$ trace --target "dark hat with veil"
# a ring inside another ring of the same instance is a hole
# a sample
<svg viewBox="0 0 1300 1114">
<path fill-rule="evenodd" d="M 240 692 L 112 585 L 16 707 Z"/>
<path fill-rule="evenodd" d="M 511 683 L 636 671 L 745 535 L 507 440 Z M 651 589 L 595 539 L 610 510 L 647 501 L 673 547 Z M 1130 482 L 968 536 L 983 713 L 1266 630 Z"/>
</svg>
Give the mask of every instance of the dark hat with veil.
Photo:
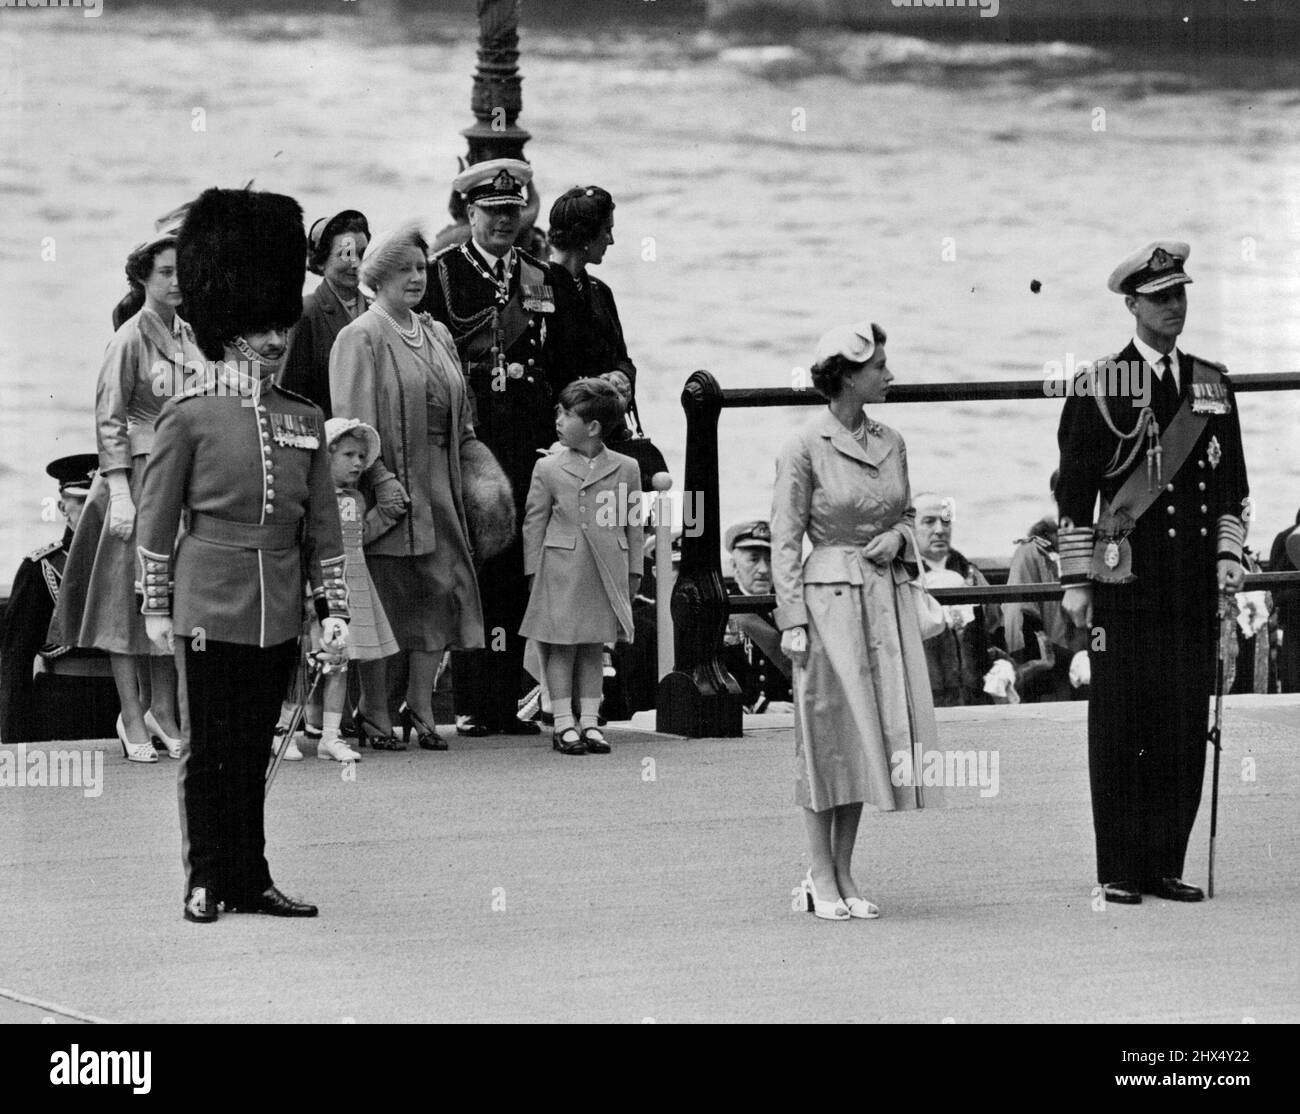
<svg viewBox="0 0 1300 1114">
<path fill-rule="evenodd" d="M 301 318 L 306 249 L 302 209 L 292 197 L 267 192 L 213 188 L 204 192 L 190 205 L 177 238 L 177 260 L 180 286 L 187 316 L 200 348 L 209 359 L 220 360 L 226 344 L 242 334 L 292 327 Z"/>
</svg>

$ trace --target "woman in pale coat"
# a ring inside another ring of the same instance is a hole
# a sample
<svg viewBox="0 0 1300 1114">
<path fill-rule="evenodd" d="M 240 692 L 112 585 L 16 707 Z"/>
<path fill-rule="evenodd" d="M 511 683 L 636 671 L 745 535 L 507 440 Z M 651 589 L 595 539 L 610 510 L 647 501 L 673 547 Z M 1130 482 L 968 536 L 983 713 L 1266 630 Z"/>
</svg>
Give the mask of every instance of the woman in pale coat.
<svg viewBox="0 0 1300 1114">
<path fill-rule="evenodd" d="M 107 348 L 97 382 L 95 416 L 100 465 L 72 543 L 49 636 L 53 643 L 108 651 L 121 707 L 116 729 L 127 760 L 150 764 L 158 760 L 156 745 L 176 759 L 182 755 L 176 669 L 171 657 L 149 643 L 137 597 L 135 526 L 146 464 L 153 447 L 154 425 L 165 402 L 194 380 L 203 359 L 190 329 L 176 312 L 181 301 L 174 236 L 167 232 L 137 246 L 126 259 L 127 278 L 143 305 L 117 329 Z"/>
<path fill-rule="evenodd" d="M 362 703 L 356 718 L 361 740 L 380 749 L 403 749 L 413 729 L 422 749 L 445 750 L 448 745 L 435 729 L 432 698 L 437 666 L 446 648 L 475 649 L 484 647 L 484 627 L 471 547 L 470 524 L 476 517 L 466 469 L 491 471 L 487 501 L 513 524 L 514 510 L 508 486 L 487 449 L 475 438 L 467 386 L 452 338 L 444 325 L 412 310 L 426 290 L 427 244 L 419 225 L 412 222 L 377 236 L 370 244 L 360 266 L 361 289 L 375 298 L 370 308 L 339 333 L 330 354 L 330 391 L 335 416 L 360 420 L 378 431 L 383 451 L 363 476 L 362 490 L 391 525 L 365 546 L 366 563 L 401 650 L 410 656 L 406 700 L 399 712 L 405 731 L 400 744 L 394 735 L 387 703 L 387 675 L 385 659 L 361 663 Z"/>
<path fill-rule="evenodd" d="M 830 405 L 788 441 L 779 457 L 771 520 L 777 626 L 783 631 L 782 648 L 795 665 L 796 802 L 802 807 L 813 864 L 802 884 L 808 909 L 824 919 L 874 918 L 880 911 L 862 896 L 852 876 L 852 856 L 863 803 L 887 812 L 936 804 L 936 790 L 919 786 L 923 752 L 937 748 L 934 715 L 918 619 L 912 597 L 917 555 L 904 443 L 899 433 L 865 417 L 864 404 L 883 402 L 892 376 L 885 359 L 885 332 L 871 322 L 832 330 L 817 344 L 812 384 Z M 803 560 L 804 535 L 813 546 Z"/>
</svg>

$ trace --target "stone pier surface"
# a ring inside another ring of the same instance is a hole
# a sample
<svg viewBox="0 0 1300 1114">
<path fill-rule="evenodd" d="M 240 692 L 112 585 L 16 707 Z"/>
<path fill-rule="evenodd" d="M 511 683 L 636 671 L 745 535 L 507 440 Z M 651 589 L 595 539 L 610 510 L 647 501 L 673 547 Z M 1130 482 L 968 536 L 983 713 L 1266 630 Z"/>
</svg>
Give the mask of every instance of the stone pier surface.
<svg viewBox="0 0 1300 1114">
<path fill-rule="evenodd" d="M 955 709 L 940 712 L 941 747 L 997 757 L 997 795 L 968 788 L 951 808 L 895 815 L 864 814 L 857 855 L 858 881 L 884 912 L 879 921 L 823 922 L 791 907 L 807 862 L 801 820 L 792 802 L 792 732 L 789 719 L 749 720 L 744 739 L 687 741 L 625 726 L 610 729 L 613 755 L 573 758 L 552 753 L 549 739 L 454 740 L 450 753 L 367 754 L 348 781 L 340 765 L 309 759 L 283 766 L 268 803 L 268 860 L 280 888 L 321 905 L 316 921 L 229 914 L 210 926 L 183 921 L 174 764 L 131 766 L 107 744 L 41 744 L 105 750 L 102 794 L 88 798 L 80 788 L 0 786 L 0 1022 L 107 1020 L 130 1022 L 387 1022 L 436 1021 L 757 1022 L 1295 1022 L 1300 1020 L 1300 836 L 1300 698 L 1235 697 L 1226 703 L 1215 899 L 1191 906 L 1147 898 L 1140 907 L 1096 906 L 1083 704 Z M 1189 882 L 1205 885 L 1209 820 L 1209 763 L 1205 797 L 1184 872 Z"/>
</svg>

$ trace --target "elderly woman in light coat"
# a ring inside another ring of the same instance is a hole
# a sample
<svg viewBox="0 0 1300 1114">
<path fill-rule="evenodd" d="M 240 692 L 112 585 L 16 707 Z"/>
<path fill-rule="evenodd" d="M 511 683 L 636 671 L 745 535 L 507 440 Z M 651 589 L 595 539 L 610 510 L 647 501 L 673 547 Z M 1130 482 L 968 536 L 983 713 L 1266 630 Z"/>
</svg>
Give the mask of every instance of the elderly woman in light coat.
<svg viewBox="0 0 1300 1114">
<path fill-rule="evenodd" d="M 862 896 L 852 876 L 852 856 L 863 803 L 888 812 L 937 803 L 934 789 L 919 787 L 923 752 L 936 747 L 936 733 L 926 663 L 913 596 L 917 557 L 904 442 L 897 432 L 865 416 L 864 404 L 883 402 L 893 376 L 886 363 L 885 332 L 871 322 L 832 330 L 818 343 L 812 381 L 830 405 L 788 441 L 779 457 L 771 520 L 777 626 L 783 631 L 782 648 L 795 666 L 796 802 L 802 807 L 813 864 L 802 884 L 808 911 L 824 919 L 875 918 L 880 911 Z M 808 536 L 813 550 L 803 559 L 803 537 Z"/>
<path fill-rule="evenodd" d="M 474 436 L 468 391 L 455 346 L 446 326 L 412 310 L 426 290 L 427 244 L 419 224 L 411 222 L 374 237 L 359 267 L 362 291 L 374 296 L 370 308 L 339 333 L 330 355 L 330 389 L 335 416 L 360 420 L 379 432 L 382 453 L 363 476 L 362 490 L 391 525 L 365 546 L 367 565 L 402 652 L 410 654 L 406 700 L 398 712 L 404 729 L 400 743 L 394 735 L 388 704 L 385 660 L 361 664 L 363 699 L 357 717 L 360 740 L 380 749 L 404 749 L 413 729 L 422 749 L 447 750 L 447 744 L 435 729 L 432 698 L 437 666 L 445 648 L 474 649 L 484 647 L 483 618 L 473 563 L 471 527 L 475 528 L 479 556 L 510 543 L 514 527 L 514 506 L 509 484 L 489 451 Z"/>
</svg>

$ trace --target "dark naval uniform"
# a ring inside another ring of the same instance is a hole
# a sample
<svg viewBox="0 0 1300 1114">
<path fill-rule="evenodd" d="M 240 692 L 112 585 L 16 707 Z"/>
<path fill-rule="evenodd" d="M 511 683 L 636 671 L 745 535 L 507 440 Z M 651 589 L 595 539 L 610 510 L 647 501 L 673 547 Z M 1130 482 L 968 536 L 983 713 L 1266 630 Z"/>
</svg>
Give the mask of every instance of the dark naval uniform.
<svg viewBox="0 0 1300 1114">
<path fill-rule="evenodd" d="M 1088 738 L 1099 882 L 1134 882 L 1147 892 L 1161 879 L 1180 879 L 1202 788 L 1209 702 L 1215 684 L 1217 559 L 1240 560 L 1244 535 L 1242 510 L 1249 492 L 1236 404 L 1225 368 L 1178 351 L 1179 393 L 1165 377 L 1154 383 L 1150 407 L 1161 435 L 1161 454 L 1141 426 L 1142 414 L 1129 397 L 1107 396 L 1104 413 L 1096 398 L 1078 395 L 1067 398 L 1059 425 L 1060 469 L 1059 485 L 1061 580 L 1066 586 L 1094 581 Z M 1134 473 L 1142 490 L 1159 494 L 1134 524 L 1093 519 L 1100 494 L 1103 513 Z M 1171 425 L 1184 410 L 1195 420 L 1195 437 L 1181 466 L 1170 460 Z M 1145 378 L 1153 374 L 1133 342 L 1113 359 L 1121 367 L 1140 367 Z"/>
<path fill-rule="evenodd" d="M 159 417 L 144 485 L 138 529 L 139 574 L 145 615 L 171 615 L 178 645 L 184 640 L 183 660 L 191 720 L 191 744 L 180 771 L 181 814 L 188 890 L 203 886 L 229 905 L 252 902 L 272 885 L 264 853 L 263 796 L 267 759 L 280 705 L 296 662 L 305 572 L 319 617 L 347 617 L 341 532 L 319 407 L 267 379 L 256 382 L 223 366 L 208 382 L 168 402 Z M 188 525 L 172 557 L 183 511 L 188 511 Z"/>
<path fill-rule="evenodd" d="M 764 712 L 772 702 L 792 702 L 791 665 L 780 649 L 781 632 L 775 625 L 771 610 L 760 613 L 735 614 L 729 617 L 724 639 L 723 662 L 741 688 L 745 709 L 756 714 Z M 726 577 L 723 585 L 729 595 L 742 594 L 736 580 Z"/>
<path fill-rule="evenodd" d="M 521 526 L 533 469 L 539 453 L 555 441 L 554 402 L 548 380 L 546 347 L 548 327 L 554 313 L 553 293 L 544 265 L 526 253 L 514 248 L 513 269 L 498 279 L 489 260 L 470 243 L 445 249 L 431 260 L 427 293 L 418 310 L 429 312 L 451 330 L 470 385 L 476 435 L 492 451 L 510 481 L 515 501 L 517 526 Z M 452 654 L 456 711 L 496 730 L 515 722 L 522 677 L 524 641 L 517 633 L 529 600 L 521 540 L 517 539 L 504 552 L 481 563 L 479 577 L 487 649 Z"/>
<path fill-rule="evenodd" d="M 66 528 L 63 538 L 36 549 L 23 560 L 15 577 L 5 613 L 0 645 L 0 742 L 13 743 L 38 740 L 111 737 L 117 710 L 116 692 L 109 675 L 107 655 L 97 650 L 85 650 L 47 643 L 47 633 L 58 597 L 73 531 Z"/>
</svg>

